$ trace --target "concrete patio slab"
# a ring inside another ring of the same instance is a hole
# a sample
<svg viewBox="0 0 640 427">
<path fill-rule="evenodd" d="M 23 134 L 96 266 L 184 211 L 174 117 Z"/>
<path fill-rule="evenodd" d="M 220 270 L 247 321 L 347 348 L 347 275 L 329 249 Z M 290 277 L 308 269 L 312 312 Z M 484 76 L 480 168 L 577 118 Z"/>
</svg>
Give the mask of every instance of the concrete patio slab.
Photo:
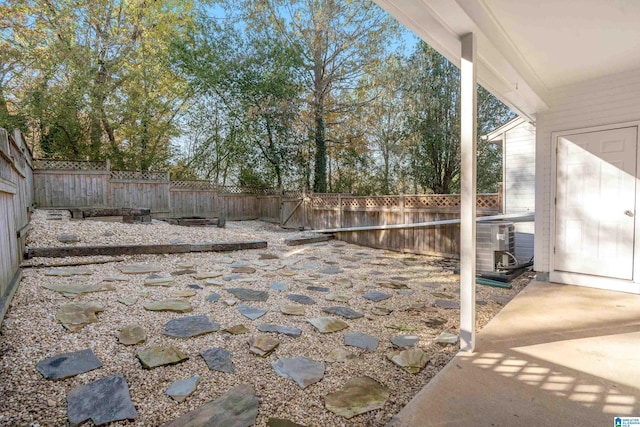
<svg viewBox="0 0 640 427">
<path fill-rule="evenodd" d="M 388 427 L 411 426 L 552 426 L 567 422 L 571 425 L 592 426 L 612 426 L 616 417 L 640 417 L 640 295 L 621 293 L 583 287 L 532 282 L 497 315 L 477 336 L 476 352 L 471 354 L 460 353 L 432 380 L 418 394 L 409 404 L 388 423 Z"/>
</svg>

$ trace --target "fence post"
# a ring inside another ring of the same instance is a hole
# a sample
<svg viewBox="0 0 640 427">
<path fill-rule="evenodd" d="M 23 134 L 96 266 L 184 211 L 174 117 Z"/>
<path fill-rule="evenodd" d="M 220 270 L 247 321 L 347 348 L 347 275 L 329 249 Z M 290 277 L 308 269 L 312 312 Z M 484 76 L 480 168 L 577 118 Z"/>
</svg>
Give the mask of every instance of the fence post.
<svg viewBox="0 0 640 427">
<path fill-rule="evenodd" d="M 338 193 L 338 228 L 342 228 L 343 224 L 343 214 L 342 197 L 341 193 Z"/>
<path fill-rule="evenodd" d="M 106 169 L 106 171 L 110 171 L 111 166 L 110 159 L 106 159 L 105 163 Z"/>
<path fill-rule="evenodd" d="M 303 215 L 302 224 L 302 228 L 303 230 L 307 228 L 307 201 L 306 190 L 306 186 L 304 186 L 302 190 L 302 211 Z"/>
<path fill-rule="evenodd" d="M 284 191 L 282 185 L 281 185 L 279 189 L 279 218 L 280 226 L 283 227 L 284 225 L 285 218 L 284 217 Z"/>
<path fill-rule="evenodd" d="M 406 224 L 405 211 L 405 195 L 400 193 L 399 198 L 399 208 L 401 220 L 401 224 Z M 405 242 L 408 230 L 404 229 L 403 230 L 399 230 L 401 234 L 400 245 L 399 249 L 401 253 L 405 251 Z"/>
</svg>

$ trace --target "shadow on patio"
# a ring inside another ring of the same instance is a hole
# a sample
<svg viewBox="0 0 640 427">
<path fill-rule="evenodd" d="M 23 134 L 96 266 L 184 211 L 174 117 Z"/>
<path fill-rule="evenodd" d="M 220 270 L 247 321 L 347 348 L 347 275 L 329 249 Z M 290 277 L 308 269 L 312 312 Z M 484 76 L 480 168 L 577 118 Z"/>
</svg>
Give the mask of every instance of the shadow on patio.
<svg viewBox="0 0 640 427">
<path fill-rule="evenodd" d="M 588 288 L 533 282 L 500 312 L 479 334 L 476 353 L 458 355 L 390 422 L 389 426 L 420 426 L 443 425 L 470 426 L 549 426 L 568 421 L 573 425 L 595 426 L 612 425 L 616 416 L 640 416 L 640 296 Z"/>
</svg>

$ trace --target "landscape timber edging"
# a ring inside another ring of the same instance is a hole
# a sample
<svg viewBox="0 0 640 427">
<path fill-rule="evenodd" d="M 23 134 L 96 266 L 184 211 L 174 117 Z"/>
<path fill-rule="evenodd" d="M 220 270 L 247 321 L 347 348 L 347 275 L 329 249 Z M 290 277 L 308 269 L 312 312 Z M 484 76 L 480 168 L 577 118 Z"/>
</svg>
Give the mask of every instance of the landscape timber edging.
<svg viewBox="0 0 640 427">
<path fill-rule="evenodd" d="M 175 244 L 128 245 L 73 246 L 63 247 L 42 247 L 30 248 L 26 250 L 25 259 L 30 259 L 36 257 L 53 257 L 90 256 L 104 255 L 109 256 L 127 255 L 148 254 L 163 254 L 178 253 L 201 252 L 221 252 L 251 249 L 261 249 L 267 247 L 267 241 L 248 241 L 244 242 L 215 243 Z"/>
</svg>

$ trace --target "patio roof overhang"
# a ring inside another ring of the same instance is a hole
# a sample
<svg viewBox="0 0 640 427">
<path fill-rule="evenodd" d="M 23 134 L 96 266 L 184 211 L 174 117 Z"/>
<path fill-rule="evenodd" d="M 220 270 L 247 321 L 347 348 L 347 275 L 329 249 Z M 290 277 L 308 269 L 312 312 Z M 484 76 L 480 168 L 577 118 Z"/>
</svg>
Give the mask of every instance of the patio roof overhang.
<svg viewBox="0 0 640 427">
<path fill-rule="evenodd" d="M 521 0 L 373 0 L 381 7 L 461 69 L 461 156 L 462 160 L 461 181 L 460 346 L 463 351 L 475 351 L 475 270 L 476 133 L 477 108 L 474 88 L 479 83 L 521 115 L 535 122 L 537 114 L 549 110 L 550 96 L 554 89 L 597 78 L 636 69 L 640 71 L 640 0 L 539 0 L 535 1 Z"/>
<path fill-rule="evenodd" d="M 374 0 L 377 4 L 455 64 L 460 66 L 462 35 L 473 32 L 477 41 L 477 70 L 478 82 L 517 112 L 535 122 L 536 113 L 548 110 L 549 95 L 556 88 L 616 73 L 640 68 L 640 2 L 633 0 L 536 0 Z"/>
</svg>

